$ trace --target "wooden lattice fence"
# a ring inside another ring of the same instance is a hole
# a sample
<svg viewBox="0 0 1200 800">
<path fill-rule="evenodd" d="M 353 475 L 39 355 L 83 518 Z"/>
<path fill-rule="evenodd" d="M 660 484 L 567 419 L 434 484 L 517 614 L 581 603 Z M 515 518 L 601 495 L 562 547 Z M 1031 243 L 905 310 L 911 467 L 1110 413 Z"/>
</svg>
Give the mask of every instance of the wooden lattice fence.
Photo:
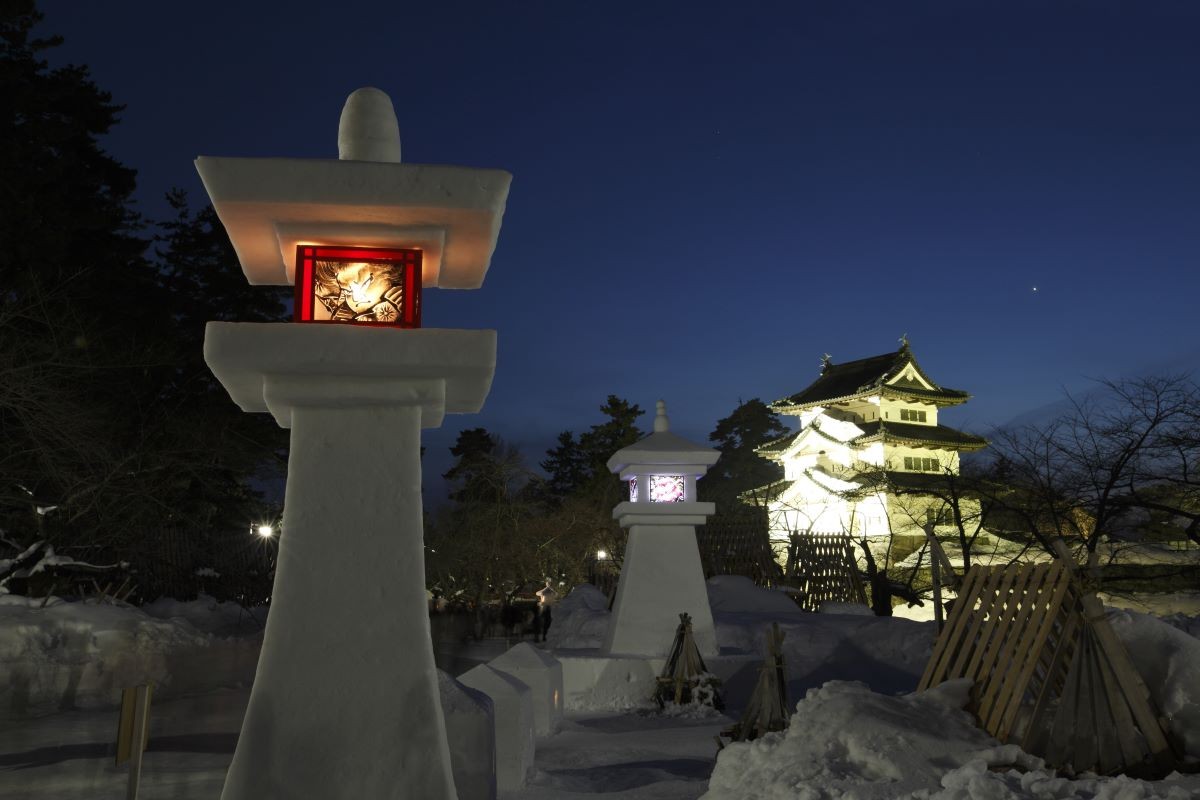
<svg viewBox="0 0 1200 800">
<path fill-rule="evenodd" d="M 1069 566 L 1061 559 L 1049 564 L 1015 564 L 1004 567 L 973 567 L 968 573 L 918 688 L 925 689 L 962 676 L 974 680 L 971 708 L 983 729 L 1002 742 L 1015 743 L 1056 767 L 1074 771 L 1163 773 L 1173 760 L 1164 724 L 1155 710 L 1147 688 L 1109 625 L 1099 600 L 1084 588 Z"/>
<path fill-rule="evenodd" d="M 866 595 L 859 573 L 850 536 L 836 534 L 794 533 L 790 538 L 786 575 L 791 582 L 801 590 L 800 605 L 806 610 L 817 612 L 824 601 L 866 604 Z"/>
<path fill-rule="evenodd" d="M 728 518 L 712 517 L 706 525 L 697 528 L 697 542 L 706 578 L 715 575 L 740 575 L 748 577 L 761 587 L 778 585 L 783 575 L 770 543 L 766 515 L 748 515 Z"/>
</svg>

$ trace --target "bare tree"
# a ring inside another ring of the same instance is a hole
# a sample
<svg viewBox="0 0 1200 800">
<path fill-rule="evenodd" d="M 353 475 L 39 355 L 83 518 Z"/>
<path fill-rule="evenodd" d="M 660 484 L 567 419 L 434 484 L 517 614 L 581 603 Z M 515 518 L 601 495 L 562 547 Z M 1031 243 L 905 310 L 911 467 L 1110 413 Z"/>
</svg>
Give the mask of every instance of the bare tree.
<svg viewBox="0 0 1200 800">
<path fill-rule="evenodd" d="M 1049 424 L 997 431 L 993 436 L 994 461 L 990 468 L 990 499 L 1009 519 L 1018 520 L 1023 530 L 1052 553 L 1051 540 L 1057 536 L 1079 545 L 1091 555 L 1104 538 L 1140 533 L 1138 509 L 1184 521 L 1183 533 L 1200 544 L 1200 426 L 1200 387 L 1184 376 L 1158 376 L 1102 383 L 1103 391 L 1085 398 L 1071 398 L 1071 410 Z"/>
</svg>

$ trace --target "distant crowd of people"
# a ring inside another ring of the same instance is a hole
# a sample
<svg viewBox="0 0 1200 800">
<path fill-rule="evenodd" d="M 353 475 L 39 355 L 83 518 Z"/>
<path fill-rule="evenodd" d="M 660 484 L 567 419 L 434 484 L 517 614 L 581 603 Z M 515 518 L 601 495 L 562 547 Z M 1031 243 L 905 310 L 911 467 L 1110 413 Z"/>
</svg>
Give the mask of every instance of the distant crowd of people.
<svg viewBox="0 0 1200 800">
<path fill-rule="evenodd" d="M 518 598 L 510 602 L 500 603 L 484 603 L 477 606 L 455 606 L 437 598 L 432 599 L 430 605 L 431 617 L 438 620 L 438 627 L 454 626 L 458 637 L 463 640 L 501 637 L 512 638 L 532 636 L 535 642 L 544 642 L 553 620 L 552 608 L 560 598 L 560 593 L 552 584 L 551 579 L 546 579 L 545 585 L 535 593 L 536 600 Z"/>
</svg>

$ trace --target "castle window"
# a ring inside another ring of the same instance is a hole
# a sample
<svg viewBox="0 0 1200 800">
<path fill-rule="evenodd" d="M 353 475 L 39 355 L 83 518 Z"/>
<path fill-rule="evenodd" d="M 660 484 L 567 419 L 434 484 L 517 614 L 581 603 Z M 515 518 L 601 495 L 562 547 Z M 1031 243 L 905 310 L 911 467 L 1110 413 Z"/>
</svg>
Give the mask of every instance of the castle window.
<svg viewBox="0 0 1200 800">
<path fill-rule="evenodd" d="M 904 468 L 911 471 L 932 472 L 939 471 L 940 467 L 938 458 L 912 457 L 905 456 L 904 459 Z"/>
<path fill-rule="evenodd" d="M 927 412 L 923 410 L 919 410 L 901 409 L 901 421 L 913 421 L 923 423 L 927 421 Z"/>
</svg>

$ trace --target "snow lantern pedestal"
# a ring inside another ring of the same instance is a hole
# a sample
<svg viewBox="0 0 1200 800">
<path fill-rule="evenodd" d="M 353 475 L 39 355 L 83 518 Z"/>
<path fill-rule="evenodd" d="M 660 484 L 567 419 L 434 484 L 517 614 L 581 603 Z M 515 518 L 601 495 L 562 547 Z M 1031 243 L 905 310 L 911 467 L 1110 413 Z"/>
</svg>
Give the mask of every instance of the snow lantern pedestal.
<svg viewBox="0 0 1200 800">
<path fill-rule="evenodd" d="M 243 411 L 270 413 L 291 435 L 285 506 L 271 609 L 248 708 L 222 795 L 223 800 L 389 797 L 439 800 L 456 797 L 431 643 L 424 584 L 420 430 L 441 425 L 445 413 L 476 413 L 488 395 L 495 366 L 495 331 L 419 329 L 421 287 L 478 288 L 494 251 L 511 176 L 503 171 L 400 164 L 398 128 L 391 102 L 379 89 L 360 89 L 348 98 L 339 127 L 339 160 L 199 158 L 196 165 L 251 284 L 295 284 L 296 323 L 209 322 L 205 339 L 205 361 Z"/>
<path fill-rule="evenodd" d="M 612 615 L 602 650 L 603 654 L 666 657 L 673 641 L 682 611 L 691 614 L 694 638 L 703 657 L 717 656 L 718 646 L 694 529 L 716 511 L 713 503 L 696 501 L 696 483 L 719 458 L 718 451 L 697 445 L 670 432 L 664 401 L 658 401 L 653 434 L 614 454 L 607 463 L 608 468 L 630 482 L 630 500 L 616 505 L 613 515 L 629 532 Z"/>
</svg>

